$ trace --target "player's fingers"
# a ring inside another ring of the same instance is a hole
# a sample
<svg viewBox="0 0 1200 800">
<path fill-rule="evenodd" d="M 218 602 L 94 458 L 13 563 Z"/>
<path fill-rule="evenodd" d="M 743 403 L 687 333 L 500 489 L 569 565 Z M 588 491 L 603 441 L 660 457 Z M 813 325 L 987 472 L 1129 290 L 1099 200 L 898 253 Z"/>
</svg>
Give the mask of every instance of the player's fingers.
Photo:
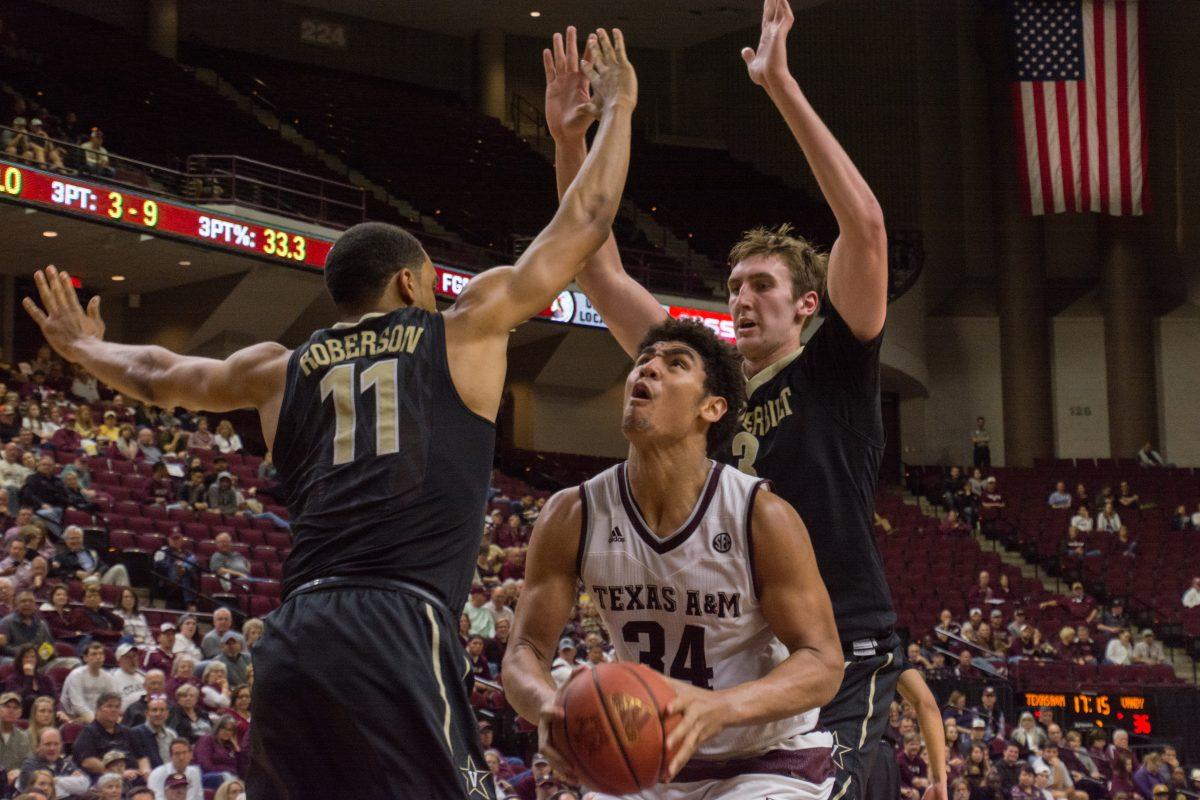
<svg viewBox="0 0 1200 800">
<path fill-rule="evenodd" d="M 593 68 L 593 72 L 605 65 L 605 61 L 596 34 L 590 34 L 588 40 L 587 44 L 585 61 L 589 63 Z"/>
<path fill-rule="evenodd" d="M 35 283 L 44 309 L 47 315 L 52 317 L 60 313 L 57 296 L 54 287 L 53 277 L 49 271 L 55 268 L 49 267 L 47 271 L 38 270 L 35 274 Z"/>
<path fill-rule="evenodd" d="M 607 30 L 600 28 L 597 33 L 601 49 L 607 61 L 612 64 L 616 59 L 616 53 Z"/>
<path fill-rule="evenodd" d="M 563 38 L 562 34 L 556 32 L 552 38 L 552 44 L 555 66 L 559 74 L 567 70 Z"/>
<path fill-rule="evenodd" d="M 762 22 L 764 26 L 769 22 L 772 7 L 774 0 L 764 0 Z"/>
<path fill-rule="evenodd" d="M 547 84 L 551 83 L 557 76 L 557 72 L 554 63 L 552 54 L 549 48 L 545 48 L 542 52 L 545 75 Z"/>
<path fill-rule="evenodd" d="M 616 55 L 620 61 L 628 63 L 626 47 L 623 33 L 619 28 L 614 28 L 612 33 Z"/>
<path fill-rule="evenodd" d="M 741 56 L 744 61 L 749 65 L 753 60 L 755 56 L 755 50 L 749 47 L 744 47 L 741 51 Z"/>
<path fill-rule="evenodd" d="M 45 324 L 48 318 L 44 312 L 38 307 L 36 302 L 31 298 L 27 297 L 22 300 L 22 305 L 32 319 L 41 327 Z"/>
<path fill-rule="evenodd" d="M 577 32 L 575 26 L 568 26 L 566 32 L 565 47 L 566 45 L 565 64 L 567 69 L 571 71 L 577 71 L 579 60 L 580 62 L 577 38 Z"/>
<path fill-rule="evenodd" d="M 78 294 L 75 289 L 70 276 L 68 272 L 64 270 L 60 275 L 59 281 L 63 296 L 64 301 L 71 310 L 78 311 L 82 313 L 83 309 L 79 301 Z"/>
</svg>

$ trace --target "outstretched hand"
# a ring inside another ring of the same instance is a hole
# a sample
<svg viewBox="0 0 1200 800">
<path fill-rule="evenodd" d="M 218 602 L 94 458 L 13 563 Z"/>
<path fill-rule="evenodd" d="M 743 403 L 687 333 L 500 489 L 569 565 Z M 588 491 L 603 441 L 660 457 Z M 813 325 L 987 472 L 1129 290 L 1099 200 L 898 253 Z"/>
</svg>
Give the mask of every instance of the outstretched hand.
<svg viewBox="0 0 1200 800">
<path fill-rule="evenodd" d="M 589 36 L 587 47 L 587 57 L 580 62 L 580 67 L 589 82 L 592 92 L 592 100 L 585 107 L 588 113 L 598 117 L 611 108 L 623 106 L 631 110 L 636 106 L 638 89 L 636 74 L 628 58 L 622 32 L 614 27 L 611 40 L 608 32 L 602 28 Z"/>
<path fill-rule="evenodd" d="M 795 20 L 788 0 L 764 0 L 764 5 L 760 39 L 757 49 L 747 47 L 742 49 L 741 56 L 746 63 L 751 80 L 759 86 L 769 88 L 788 78 L 790 74 L 787 63 L 786 38 Z"/>
<path fill-rule="evenodd" d="M 77 362 L 79 358 L 77 348 L 85 340 L 103 340 L 105 326 L 100 314 L 100 296 L 93 297 L 85 310 L 81 305 L 68 273 L 50 265 L 45 271 L 36 270 L 34 278 L 41 302 L 41 307 L 30 297 L 23 298 L 22 305 L 39 327 L 50 346 L 69 362 Z"/>
<path fill-rule="evenodd" d="M 543 61 L 546 75 L 545 114 L 550 135 L 557 141 L 583 139 L 596 116 L 590 106 L 592 99 L 588 77 L 583 72 L 578 48 L 576 28 L 570 25 L 564 34 L 554 34 L 551 48 L 543 49 Z"/>
</svg>

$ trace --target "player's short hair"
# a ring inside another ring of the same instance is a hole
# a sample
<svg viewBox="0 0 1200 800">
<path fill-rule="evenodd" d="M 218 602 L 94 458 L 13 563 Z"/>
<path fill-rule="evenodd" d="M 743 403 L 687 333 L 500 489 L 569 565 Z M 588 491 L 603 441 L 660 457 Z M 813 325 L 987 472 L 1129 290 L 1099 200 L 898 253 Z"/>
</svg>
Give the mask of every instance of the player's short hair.
<svg viewBox="0 0 1200 800">
<path fill-rule="evenodd" d="M 394 225 L 376 222 L 367 222 L 351 227 L 340 236 L 327 256 L 324 271 L 326 287 L 335 303 L 343 312 L 356 312 L 368 306 L 379 297 L 389 279 L 403 269 L 420 270 L 426 258 L 425 252 L 416 238 L 408 232 Z"/>
<path fill-rule="evenodd" d="M 719 339 L 714 332 L 698 321 L 668 319 L 650 328 L 638 347 L 639 352 L 659 342 L 676 341 L 686 344 L 699 355 L 705 370 L 704 388 L 709 395 L 721 397 L 726 400 L 727 410 L 722 418 L 710 426 L 707 435 L 707 451 L 710 456 L 720 453 L 732 437 L 739 423 L 739 417 L 745 405 L 745 380 L 740 356 L 734 348 Z"/>
<path fill-rule="evenodd" d="M 821 251 L 807 240 L 794 234 L 792 225 L 785 223 L 775 228 L 759 227 L 746 232 L 730 251 L 728 261 L 731 268 L 740 262 L 753 257 L 772 255 L 779 256 L 787 267 L 792 280 L 793 300 L 812 290 L 823 297 L 825 291 L 828 261 L 828 254 Z"/>
</svg>

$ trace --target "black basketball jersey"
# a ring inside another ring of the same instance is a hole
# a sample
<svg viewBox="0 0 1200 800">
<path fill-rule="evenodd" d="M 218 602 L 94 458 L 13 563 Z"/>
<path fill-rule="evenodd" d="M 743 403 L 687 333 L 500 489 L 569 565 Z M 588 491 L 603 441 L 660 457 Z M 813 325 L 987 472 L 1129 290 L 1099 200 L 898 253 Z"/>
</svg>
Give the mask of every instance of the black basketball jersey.
<svg viewBox="0 0 1200 800">
<path fill-rule="evenodd" d="M 745 472 L 771 479 L 778 494 L 794 506 L 807 526 L 821 574 L 829 591 L 841 639 L 846 642 L 872 637 L 881 638 L 892 631 L 895 619 L 881 557 L 873 537 L 874 497 L 884 446 L 879 379 L 879 357 L 882 335 L 865 344 L 856 338 L 831 303 L 825 302 L 825 319 L 802 350 L 771 365 L 747 382 L 748 402 L 730 451 L 722 458 Z"/>
<path fill-rule="evenodd" d="M 494 452 L 494 425 L 466 408 L 451 380 L 446 352 L 444 320 L 440 314 L 408 306 L 386 314 L 369 314 L 353 325 L 342 324 L 315 332 L 289 359 L 286 386 L 273 454 L 292 519 L 293 549 L 285 564 L 284 592 L 318 577 L 365 576 L 398 579 L 419 584 L 443 599 L 454 614 L 466 603 L 483 529 L 483 515 Z"/>
</svg>

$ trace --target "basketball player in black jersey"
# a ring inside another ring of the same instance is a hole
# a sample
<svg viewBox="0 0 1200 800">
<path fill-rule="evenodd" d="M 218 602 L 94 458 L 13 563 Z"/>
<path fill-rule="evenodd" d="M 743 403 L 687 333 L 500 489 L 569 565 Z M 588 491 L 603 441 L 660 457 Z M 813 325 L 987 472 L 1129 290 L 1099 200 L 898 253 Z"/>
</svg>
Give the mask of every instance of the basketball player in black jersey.
<svg viewBox="0 0 1200 800">
<path fill-rule="evenodd" d="M 751 80 L 765 90 L 794 134 L 837 221 L 840 235 L 827 258 L 785 228 L 752 232 L 731 251 L 728 301 L 748 381 L 748 401 L 739 432 L 722 458 L 742 470 L 772 480 L 780 496 L 792 504 L 808 526 L 820 571 L 830 593 L 847 667 L 839 694 L 822 709 L 821 724 L 836 735 L 840 773 L 831 800 L 858 800 L 886 722 L 903 659 L 893 628 L 895 620 L 881 558 L 872 535 L 873 499 L 884 446 L 879 390 L 879 355 L 886 313 L 887 247 L 882 211 L 868 185 L 805 98 L 787 66 L 786 37 L 794 18 L 786 0 L 765 0 L 759 46 L 742 50 Z M 646 331 L 666 316 L 662 305 L 624 271 L 614 238 L 608 238 L 578 279 L 622 347 L 632 356 Z M 548 125 L 555 140 L 558 186 L 564 191 L 587 154 L 580 73 L 555 69 L 547 75 L 546 105 Z M 825 320 L 802 349 L 802 332 L 817 312 L 823 295 Z M 555 37 L 552 62 L 565 64 L 571 43 Z"/>
<path fill-rule="evenodd" d="M 495 797 L 464 681 L 470 669 L 457 638 L 457 620 L 471 583 L 493 457 L 495 417 L 503 388 L 509 331 L 546 308 L 609 234 L 625 181 L 637 81 L 619 32 L 600 31 L 590 40 L 588 69 L 593 87 L 587 113 L 601 119 L 593 151 L 554 218 L 513 266 L 496 268 L 472 279 L 453 306 L 439 314 L 435 301 L 436 271 L 416 239 L 396 227 L 370 223 L 354 227 L 337 241 L 326 262 L 325 281 L 344 321 L 314 334 L 294 352 L 272 342 L 248 347 L 222 361 L 182 356 L 158 347 L 106 343 L 97 297 L 83 310 L 66 273 L 50 268 L 34 275 L 42 306 L 26 298 L 25 307 L 56 351 L 117 390 L 151 404 L 219 412 L 250 406 L 259 411 L 265 441 L 272 450 L 291 513 L 294 549 L 285 566 L 285 602 L 269 619 L 255 650 L 253 763 L 247 789 L 254 800 L 324 798 L 454 800 Z"/>
</svg>

